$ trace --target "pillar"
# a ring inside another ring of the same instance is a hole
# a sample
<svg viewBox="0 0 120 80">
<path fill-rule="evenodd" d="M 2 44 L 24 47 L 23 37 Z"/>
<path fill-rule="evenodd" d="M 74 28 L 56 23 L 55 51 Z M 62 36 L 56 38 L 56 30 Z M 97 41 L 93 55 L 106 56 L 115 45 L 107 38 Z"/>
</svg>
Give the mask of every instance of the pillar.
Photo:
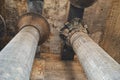
<svg viewBox="0 0 120 80">
<path fill-rule="evenodd" d="M 70 47 L 71 45 L 76 54 L 79 60 L 82 65 L 85 72 L 87 76 L 88 80 L 120 80 L 120 66 L 112 57 L 108 55 L 108 53 L 104 51 L 101 47 L 90 38 L 87 33 L 86 28 L 81 25 L 81 23 L 80 19 L 76 18 L 77 19 L 74 19 L 70 22 L 66 24 L 65 25 L 65 26 L 61 31 L 60 35 L 62 39 L 66 41 L 66 42 Z"/>
<path fill-rule="evenodd" d="M 28 13 L 24 15 L 19 19 L 18 23 L 18 27 L 21 29 L 19 32 L 3 49 L 0 53 L 0 80 L 29 80 L 31 70 L 34 59 L 35 54 L 38 43 L 38 41 L 40 45 L 41 44 L 48 38 L 49 32 L 49 26 L 47 22 L 44 17 L 41 16 L 37 14 L 32 13 Z"/>
</svg>

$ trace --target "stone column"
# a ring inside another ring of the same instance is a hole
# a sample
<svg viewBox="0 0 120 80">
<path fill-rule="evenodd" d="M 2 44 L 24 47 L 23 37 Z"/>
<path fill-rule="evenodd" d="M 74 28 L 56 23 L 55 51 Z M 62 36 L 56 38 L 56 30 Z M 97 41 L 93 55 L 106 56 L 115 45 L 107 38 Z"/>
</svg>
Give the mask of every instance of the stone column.
<svg viewBox="0 0 120 80">
<path fill-rule="evenodd" d="M 34 59 L 35 54 L 38 43 L 38 41 L 40 45 L 41 44 L 48 38 L 49 33 L 50 29 L 49 31 L 49 26 L 46 20 L 41 16 L 37 14 L 32 13 L 28 13 L 24 15 L 19 19 L 18 27 L 21 29 L 19 33 L 10 41 L 0 53 L 0 80 L 29 80 L 31 70 Z"/>
<path fill-rule="evenodd" d="M 63 40 L 65 40 L 68 45 L 72 47 L 78 57 L 79 60 L 82 65 L 85 72 L 87 76 L 88 80 L 120 80 L 120 65 L 110 56 L 109 56 L 107 52 L 106 52 L 96 43 L 89 37 L 85 28 L 85 27 L 82 26 L 80 22 L 80 19 L 77 19 L 77 18 L 73 20 L 69 23 L 68 22 L 62 30 L 61 28 L 61 32 L 60 36 L 61 36 Z"/>
</svg>

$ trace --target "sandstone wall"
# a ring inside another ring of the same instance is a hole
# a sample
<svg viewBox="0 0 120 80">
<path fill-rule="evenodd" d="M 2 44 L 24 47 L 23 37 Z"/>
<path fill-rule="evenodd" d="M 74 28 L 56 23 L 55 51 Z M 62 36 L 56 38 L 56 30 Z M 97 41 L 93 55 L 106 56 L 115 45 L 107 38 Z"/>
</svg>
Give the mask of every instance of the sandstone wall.
<svg viewBox="0 0 120 80">
<path fill-rule="evenodd" d="M 51 31 L 49 40 L 44 44 L 43 45 L 41 48 L 41 49 L 43 52 L 56 53 L 60 53 L 61 51 L 62 42 L 60 41 L 62 41 L 59 36 L 59 32 L 60 30 L 63 26 L 63 25 L 67 20 L 69 9 L 69 0 L 44 0 L 44 4 L 43 15 L 48 21 L 49 22 Z"/>
<path fill-rule="evenodd" d="M 120 63 L 120 0 L 113 0 L 112 2 L 111 9 L 109 11 L 108 18 L 107 16 L 106 24 L 104 32 L 103 40 L 101 44 L 106 51 L 118 62 Z"/>
<path fill-rule="evenodd" d="M 93 40 L 100 44 L 108 53 L 111 56 L 118 62 L 120 63 L 120 44 L 119 46 L 120 40 L 120 26 L 119 28 L 120 22 L 120 1 L 118 0 L 98 0 L 94 5 L 86 9 L 85 8 L 84 18 L 84 22 L 88 27 L 88 29 Z"/>
<path fill-rule="evenodd" d="M 111 7 L 111 1 L 113 0 L 97 0 L 97 2 L 92 6 L 85 9 L 84 16 L 84 22 L 88 27 L 89 32 L 91 37 L 92 37 L 92 39 L 98 43 L 100 43 L 100 41 L 101 41 L 105 26 L 106 26 L 105 23 L 106 25 L 106 21 L 109 11 L 109 10 Z"/>
</svg>

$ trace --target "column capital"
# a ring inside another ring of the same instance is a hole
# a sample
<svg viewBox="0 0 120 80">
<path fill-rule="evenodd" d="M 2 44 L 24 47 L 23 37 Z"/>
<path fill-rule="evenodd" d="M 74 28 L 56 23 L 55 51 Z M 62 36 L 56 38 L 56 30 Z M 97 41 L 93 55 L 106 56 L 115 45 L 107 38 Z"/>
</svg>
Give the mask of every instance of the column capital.
<svg viewBox="0 0 120 80">
<path fill-rule="evenodd" d="M 23 15 L 19 18 L 18 22 L 18 26 L 20 30 L 21 29 L 25 27 L 31 27 L 31 26 L 36 28 L 39 32 L 40 38 L 39 44 L 41 44 L 48 38 L 50 31 L 49 23 L 47 21 L 43 16 L 35 13 L 27 13 Z"/>
</svg>

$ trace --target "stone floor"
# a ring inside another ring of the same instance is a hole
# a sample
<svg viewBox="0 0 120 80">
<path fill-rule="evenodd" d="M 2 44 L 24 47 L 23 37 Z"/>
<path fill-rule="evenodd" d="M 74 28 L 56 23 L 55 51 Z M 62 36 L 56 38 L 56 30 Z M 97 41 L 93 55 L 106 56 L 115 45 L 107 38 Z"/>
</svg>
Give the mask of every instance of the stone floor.
<svg viewBox="0 0 120 80">
<path fill-rule="evenodd" d="M 64 61 L 60 60 L 60 58 L 58 54 L 42 53 L 40 57 L 41 58 L 36 58 L 34 62 L 33 68 L 31 74 L 31 80 L 87 80 L 83 70 L 76 57 L 74 61 Z"/>
</svg>

